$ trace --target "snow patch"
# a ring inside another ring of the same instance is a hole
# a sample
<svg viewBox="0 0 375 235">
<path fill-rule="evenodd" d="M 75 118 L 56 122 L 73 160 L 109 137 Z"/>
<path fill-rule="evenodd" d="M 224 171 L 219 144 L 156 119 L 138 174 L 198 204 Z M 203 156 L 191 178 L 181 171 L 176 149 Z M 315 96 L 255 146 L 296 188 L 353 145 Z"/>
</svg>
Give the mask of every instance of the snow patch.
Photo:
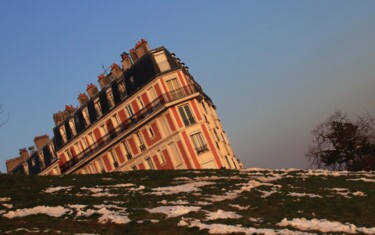
<svg viewBox="0 0 375 235">
<path fill-rule="evenodd" d="M 200 187 L 215 184 L 214 182 L 200 181 L 196 182 L 193 182 L 175 186 L 163 187 L 153 188 L 152 190 L 157 192 L 153 192 L 150 194 L 159 195 L 170 195 L 174 194 L 183 193 L 193 192 L 200 191 Z"/>
<path fill-rule="evenodd" d="M 162 206 L 151 209 L 146 209 L 148 212 L 153 213 L 161 213 L 166 215 L 167 217 L 167 218 L 180 216 L 181 215 L 187 214 L 191 212 L 196 212 L 201 209 L 201 207 L 191 206 Z"/>
<path fill-rule="evenodd" d="M 4 198 L 0 198 L 0 202 L 6 202 L 11 200 L 11 198 L 7 197 L 2 197 Z"/>
<path fill-rule="evenodd" d="M 67 186 L 65 187 L 60 186 L 56 187 L 50 187 L 44 190 L 43 192 L 46 193 L 54 193 L 62 190 L 66 190 L 68 191 L 72 189 L 74 187 L 72 186 Z"/>
<path fill-rule="evenodd" d="M 71 211 L 61 206 L 54 207 L 44 206 L 36 206 L 38 207 L 22 209 L 18 209 L 15 211 L 10 211 L 2 216 L 11 219 L 17 217 L 23 217 L 31 215 L 39 214 L 43 214 L 54 217 L 60 217 L 65 214 Z"/>
<path fill-rule="evenodd" d="M 342 224 L 341 222 L 333 221 L 329 221 L 325 219 L 316 219 L 308 220 L 304 218 L 295 218 L 291 220 L 284 218 L 284 219 L 276 225 L 283 227 L 290 226 L 298 229 L 305 230 L 315 230 L 327 233 L 328 232 L 334 232 L 341 233 L 339 232 L 351 233 L 355 233 L 359 232 L 369 234 L 375 234 L 375 227 L 373 228 L 366 228 L 362 227 L 358 228 L 353 224 L 348 223 Z"/>
<path fill-rule="evenodd" d="M 375 179 L 371 179 L 365 178 L 361 177 L 363 178 L 349 179 L 346 180 L 348 181 L 357 181 L 370 182 L 375 183 Z"/>
<path fill-rule="evenodd" d="M 322 196 L 314 194 L 304 193 L 290 192 L 289 191 L 288 196 L 297 197 L 303 197 L 318 198 L 322 198 Z"/>
<path fill-rule="evenodd" d="M 206 220 L 210 220 L 225 219 L 237 219 L 242 217 L 242 216 L 235 213 L 236 212 L 224 211 L 219 209 L 218 211 L 214 212 L 207 212 L 207 215 Z"/>
<path fill-rule="evenodd" d="M 179 221 L 178 226 L 183 226 L 193 228 L 191 227 L 196 227 L 200 229 L 200 230 L 207 229 L 209 234 L 227 234 L 236 233 L 255 234 L 278 235 L 313 235 L 312 233 L 308 233 L 299 231 L 294 231 L 286 229 L 279 230 L 256 228 L 249 227 L 249 228 L 242 227 L 241 225 L 236 225 L 214 224 L 205 224 L 200 222 L 200 220 L 194 219 L 185 219 L 183 218 Z"/>
</svg>

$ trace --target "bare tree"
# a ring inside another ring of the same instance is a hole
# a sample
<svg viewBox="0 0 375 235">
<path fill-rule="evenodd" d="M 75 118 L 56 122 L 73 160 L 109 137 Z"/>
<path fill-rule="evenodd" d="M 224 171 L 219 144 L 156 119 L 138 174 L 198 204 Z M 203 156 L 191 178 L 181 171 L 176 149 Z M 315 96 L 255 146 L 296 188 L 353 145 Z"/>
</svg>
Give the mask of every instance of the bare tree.
<svg viewBox="0 0 375 235">
<path fill-rule="evenodd" d="M 375 154 L 374 150 L 375 142 L 375 124 L 374 119 L 369 113 L 367 116 L 361 117 L 355 122 L 349 119 L 346 114 L 338 110 L 334 114 L 329 117 L 326 121 L 320 124 L 312 131 L 313 137 L 313 143 L 310 145 L 306 156 L 311 165 L 320 168 L 324 168 L 332 170 L 367 170 L 375 168 Z"/>
</svg>

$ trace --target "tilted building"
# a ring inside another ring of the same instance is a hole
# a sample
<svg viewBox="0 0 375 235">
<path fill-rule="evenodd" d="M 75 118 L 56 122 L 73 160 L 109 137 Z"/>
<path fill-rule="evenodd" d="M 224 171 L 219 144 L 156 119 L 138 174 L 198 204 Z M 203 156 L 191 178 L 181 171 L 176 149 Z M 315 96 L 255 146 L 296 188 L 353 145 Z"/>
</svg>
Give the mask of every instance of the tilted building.
<svg viewBox="0 0 375 235">
<path fill-rule="evenodd" d="M 150 50 L 148 44 L 145 40 L 141 40 L 129 54 L 125 53 L 121 54 L 122 66 L 113 63 L 109 74 L 99 76 L 100 90 L 93 84 L 87 85 L 87 93 L 80 94 L 78 98 L 81 105 L 77 108 L 70 106 L 66 106 L 65 111 L 54 114 L 54 120 L 56 125 L 53 130 L 54 138 L 39 149 L 26 160 L 14 167 L 8 172 L 47 175 L 70 174 L 91 174 L 105 172 L 151 169 L 198 169 L 215 168 L 238 169 L 242 168 L 242 164 L 235 156 L 215 110 L 215 105 L 189 73 L 187 67 L 173 54 L 163 47 Z"/>
</svg>

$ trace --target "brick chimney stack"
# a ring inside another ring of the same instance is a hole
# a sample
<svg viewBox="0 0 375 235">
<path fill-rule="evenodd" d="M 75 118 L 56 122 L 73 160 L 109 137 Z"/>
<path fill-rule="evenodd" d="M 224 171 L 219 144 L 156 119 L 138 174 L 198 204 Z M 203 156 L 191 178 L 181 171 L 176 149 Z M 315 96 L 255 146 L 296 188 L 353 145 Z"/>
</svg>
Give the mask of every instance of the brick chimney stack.
<svg viewBox="0 0 375 235">
<path fill-rule="evenodd" d="M 78 100 L 81 106 L 85 104 L 86 102 L 87 104 L 88 98 L 88 97 L 86 93 L 80 93 L 78 97 Z"/>
<path fill-rule="evenodd" d="M 37 150 L 39 150 L 49 142 L 50 140 L 48 135 L 41 135 L 43 136 L 38 136 L 34 138 L 34 142 Z"/>
<path fill-rule="evenodd" d="M 112 78 L 116 79 L 120 77 L 121 76 L 123 72 L 121 68 L 120 68 L 118 64 L 114 63 L 111 66 L 111 68 Z"/>
<path fill-rule="evenodd" d="M 23 162 L 25 160 L 29 157 L 29 153 L 26 148 L 21 149 L 19 150 L 20 156 Z"/>
<path fill-rule="evenodd" d="M 122 61 L 123 70 L 125 71 L 131 67 L 132 66 L 132 62 L 130 57 L 129 54 L 128 54 L 125 52 L 124 51 L 121 55 Z"/>
</svg>

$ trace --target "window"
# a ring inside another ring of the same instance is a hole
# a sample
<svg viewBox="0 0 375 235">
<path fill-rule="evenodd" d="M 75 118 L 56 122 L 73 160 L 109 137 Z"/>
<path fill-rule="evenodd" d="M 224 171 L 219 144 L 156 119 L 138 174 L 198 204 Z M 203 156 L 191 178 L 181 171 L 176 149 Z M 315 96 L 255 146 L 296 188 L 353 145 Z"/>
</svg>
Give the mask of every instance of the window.
<svg viewBox="0 0 375 235">
<path fill-rule="evenodd" d="M 115 127 L 116 127 L 120 124 L 118 116 L 118 114 L 114 114 L 112 117 L 113 121 L 114 119 Z"/>
<path fill-rule="evenodd" d="M 96 161 L 97 165 L 98 166 L 99 166 L 100 173 L 101 171 L 102 173 L 106 172 L 105 169 L 104 165 L 101 158 L 100 158 Z"/>
<path fill-rule="evenodd" d="M 74 149 L 76 150 L 78 154 L 83 151 L 81 149 L 81 148 L 78 142 L 77 141 L 74 145 Z"/>
<path fill-rule="evenodd" d="M 125 147 L 126 155 L 128 160 L 131 160 L 132 158 L 131 151 L 130 153 L 129 147 L 126 141 L 124 141 L 123 143 L 124 149 Z"/>
<path fill-rule="evenodd" d="M 169 93 L 173 100 L 179 98 L 183 96 L 183 92 L 179 83 L 177 79 L 175 78 L 173 78 L 166 81 L 166 82 Z"/>
<path fill-rule="evenodd" d="M 65 128 L 65 126 L 62 126 L 59 128 L 60 132 L 60 133 L 64 143 L 68 142 L 67 141 L 67 138 Z"/>
<path fill-rule="evenodd" d="M 204 152 L 208 150 L 206 143 L 205 143 L 201 133 L 199 131 L 198 133 L 192 134 L 191 137 L 193 143 L 195 147 L 197 154 L 203 153 Z"/>
<path fill-rule="evenodd" d="M 166 71 L 170 69 L 170 66 L 168 62 L 165 53 L 164 55 L 164 51 L 160 51 L 162 52 L 156 53 L 154 55 L 155 61 L 157 62 L 160 72 L 162 72 Z"/>
<path fill-rule="evenodd" d="M 147 157 L 146 162 L 148 166 L 148 169 L 155 169 L 154 165 L 151 159 L 152 158 L 148 158 Z"/>
<path fill-rule="evenodd" d="M 205 104 L 204 106 L 204 102 L 201 103 L 201 104 L 206 114 L 207 114 L 207 110 Z"/>
<path fill-rule="evenodd" d="M 44 157 L 43 151 L 40 151 L 39 154 L 39 161 L 41 169 L 44 169 L 45 168 Z"/>
<path fill-rule="evenodd" d="M 77 134 L 75 126 L 74 119 L 70 119 L 72 120 L 69 120 L 69 125 L 71 129 L 72 133 L 73 137 L 74 136 Z"/>
<path fill-rule="evenodd" d="M 118 87 L 120 95 L 120 98 L 123 99 L 126 97 L 126 88 L 123 80 L 122 80 L 118 82 Z"/>
<path fill-rule="evenodd" d="M 137 132 L 136 134 L 136 138 L 138 141 L 140 150 L 142 151 L 140 152 L 144 152 L 146 149 L 146 147 L 145 146 L 140 132 Z"/>
<path fill-rule="evenodd" d="M 155 135 L 152 128 L 150 127 L 146 128 L 148 129 L 149 136 L 152 138 L 156 137 L 155 136 Z"/>
<path fill-rule="evenodd" d="M 137 98 L 137 99 L 139 106 L 141 109 L 145 107 L 142 99 L 139 95 Z"/>
<path fill-rule="evenodd" d="M 91 132 L 87 135 L 88 139 L 89 145 L 93 145 L 91 144 L 95 143 L 94 136 L 93 138 L 93 133 Z"/>
<path fill-rule="evenodd" d="M 83 118 L 84 116 L 85 126 L 91 125 L 90 124 L 90 119 L 88 113 L 88 109 L 87 107 L 83 109 L 82 112 Z"/>
<path fill-rule="evenodd" d="M 106 93 L 109 106 L 110 109 L 115 106 L 114 98 L 113 96 L 112 89 L 108 89 Z"/>
<path fill-rule="evenodd" d="M 36 164 L 35 159 L 36 158 L 33 158 L 32 160 L 31 158 L 31 164 L 33 168 Z"/>
<path fill-rule="evenodd" d="M 156 155 L 161 165 L 164 165 L 166 162 L 159 149 L 156 153 Z"/>
<path fill-rule="evenodd" d="M 71 158 L 72 160 L 72 154 L 70 150 L 68 148 L 66 151 L 65 149 L 65 154 L 68 158 L 67 160 L 68 162 Z"/>
<path fill-rule="evenodd" d="M 187 104 L 183 106 L 181 106 L 178 108 L 181 116 L 185 125 L 186 126 L 187 126 L 191 125 L 195 123 L 195 120 L 192 114 L 188 104 Z"/>
<path fill-rule="evenodd" d="M 102 124 L 99 128 L 99 130 L 102 136 L 104 137 L 107 133 L 106 128 L 104 124 Z"/>
<path fill-rule="evenodd" d="M 151 87 L 147 89 L 147 92 L 150 98 L 150 101 L 152 101 L 156 99 L 157 97 L 153 87 Z"/>
<path fill-rule="evenodd" d="M 125 108 L 127 112 L 127 114 L 129 118 L 133 116 L 134 115 L 133 111 L 131 107 L 131 105 L 127 105 Z"/>
<path fill-rule="evenodd" d="M 100 99 L 96 99 L 94 102 L 95 109 L 96 111 L 97 117 L 100 117 L 102 114 L 101 106 L 99 100 Z"/>
<path fill-rule="evenodd" d="M 109 152 L 111 156 L 112 155 L 113 161 L 113 165 L 116 169 L 119 165 L 119 163 L 118 156 L 115 150 L 113 149 L 112 148 Z"/>
</svg>

